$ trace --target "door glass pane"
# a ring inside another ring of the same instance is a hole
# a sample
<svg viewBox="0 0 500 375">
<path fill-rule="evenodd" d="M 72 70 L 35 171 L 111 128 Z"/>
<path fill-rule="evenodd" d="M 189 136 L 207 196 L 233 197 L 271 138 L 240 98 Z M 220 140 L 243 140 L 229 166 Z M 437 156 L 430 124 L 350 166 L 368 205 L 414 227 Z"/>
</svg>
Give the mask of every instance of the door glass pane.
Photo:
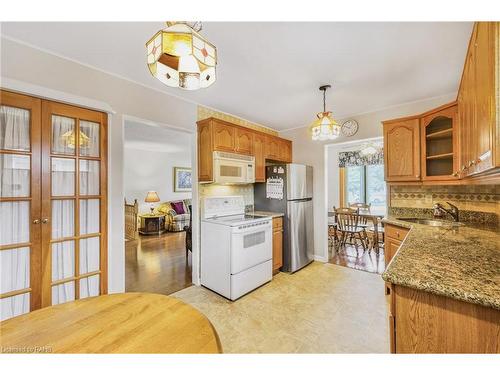
<svg viewBox="0 0 500 375">
<path fill-rule="evenodd" d="M 0 154 L 0 197 L 26 197 L 30 196 L 30 155 Z"/>
<path fill-rule="evenodd" d="M 346 168 L 346 196 L 348 204 L 356 203 L 360 203 L 364 202 L 364 186 L 363 188 L 364 180 L 364 168 L 361 166 L 351 166 Z"/>
<path fill-rule="evenodd" d="M 0 149 L 30 151 L 30 112 L 27 110 L 18 108 L 3 106 L 0 106 Z"/>
<path fill-rule="evenodd" d="M 88 121 L 80 120 L 80 150 L 79 152 L 81 156 L 90 156 L 99 157 L 99 134 L 100 124 Z"/>
<path fill-rule="evenodd" d="M 27 201 L 21 201 L 17 202 L 0 202 L 0 245 L 4 245 L 29 242 L 30 238 L 29 229 L 30 231 L 30 203 Z"/>
<path fill-rule="evenodd" d="M 0 278 L 0 294 L 27 288 L 30 286 L 30 247 L 24 247 L 22 248 L 4 250 L 0 251 L 0 269 L 1 273 Z"/>
<path fill-rule="evenodd" d="M 81 199 L 80 202 L 80 234 L 86 234 L 99 233 L 100 227 L 100 204 L 99 199 Z"/>
<path fill-rule="evenodd" d="M 72 155 L 76 154 L 75 153 L 75 120 L 71 118 L 56 115 L 52 115 L 52 153 Z"/>
<path fill-rule="evenodd" d="M 93 238 L 81 239 L 80 242 L 80 251 L 79 266 L 80 264 L 79 274 L 83 274 L 99 270 L 100 245 L 100 237 L 91 237 Z"/>
<path fill-rule="evenodd" d="M 17 295 L 10 297 L 0 299 L 0 320 L 4 320 L 9 319 L 15 316 L 28 313 L 30 310 L 30 293 L 25 293 L 23 294 Z"/>
<path fill-rule="evenodd" d="M 80 298 L 85 298 L 89 297 L 98 296 L 99 294 L 99 275 L 95 275 L 90 277 L 80 279 L 79 284 L 80 282 Z"/>
<path fill-rule="evenodd" d="M 71 281 L 66 283 L 57 285 L 52 287 L 52 305 L 63 303 L 75 300 L 75 281 Z"/>
<path fill-rule="evenodd" d="M 75 159 L 52 158 L 52 196 L 71 196 L 75 195 Z"/>
<path fill-rule="evenodd" d="M 57 239 L 65 237 L 70 237 L 75 234 L 74 229 L 75 216 L 74 211 L 74 200 L 52 200 L 52 239 Z"/>
<path fill-rule="evenodd" d="M 371 208 L 382 209 L 386 209 L 386 185 L 384 179 L 384 165 L 368 165 L 366 168 L 366 179 L 367 203 L 371 204 Z"/>
<path fill-rule="evenodd" d="M 74 241 L 67 241 L 59 243 L 52 243 L 52 280 L 53 282 L 74 276 L 75 272 L 75 260 Z"/>
<path fill-rule="evenodd" d="M 91 160 L 80 160 L 80 195 L 99 195 L 99 161 Z"/>
</svg>

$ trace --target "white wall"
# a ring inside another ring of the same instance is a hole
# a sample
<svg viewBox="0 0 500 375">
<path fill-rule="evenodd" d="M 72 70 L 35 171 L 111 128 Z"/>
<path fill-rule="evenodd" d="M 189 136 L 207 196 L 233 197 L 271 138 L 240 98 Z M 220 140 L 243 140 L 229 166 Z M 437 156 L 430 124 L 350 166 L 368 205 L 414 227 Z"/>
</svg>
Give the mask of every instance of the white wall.
<svg viewBox="0 0 500 375">
<path fill-rule="evenodd" d="M 456 99 L 456 93 L 447 95 L 384 109 L 379 111 L 350 117 L 356 120 L 359 125 L 359 131 L 352 137 L 347 138 L 342 136 L 333 141 L 320 142 L 312 141 L 308 127 L 298 128 L 280 132 L 280 136 L 293 141 L 293 162 L 314 166 L 314 181 L 313 185 L 314 201 L 315 246 L 315 256 L 317 260 L 327 261 L 327 218 L 328 202 L 326 198 L 327 184 L 325 169 L 327 154 L 324 145 L 383 136 L 381 121 L 420 113 Z M 311 114 L 311 121 L 315 115 Z M 342 123 L 342 119 L 337 122 Z"/>
<path fill-rule="evenodd" d="M 123 151 L 124 137 L 123 124 L 127 115 L 157 123 L 173 126 L 195 132 L 196 128 L 197 108 L 194 104 L 163 93 L 51 54 L 13 41 L 2 38 L 0 54 L 0 77 L 25 82 L 77 96 L 88 98 L 109 104 L 116 113 L 109 116 L 108 140 L 108 164 L 109 168 L 108 183 L 109 200 L 108 211 L 109 222 L 108 269 L 108 288 L 110 293 L 124 291 L 125 286 L 124 271 L 124 217 L 123 198 L 124 160 Z M 197 184 L 197 171 L 193 170 L 193 185 Z M 197 236 L 198 228 L 193 226 L 193 236 Z M 193 247 L 197 252 L 197 244 L 194 240 Z M 193 256 L 194 264 L 198 261 Z M 197 204 L 193 199 L 193 207 Z M 198 193 L 195 188 L 193 195 Z M 198 280 L 195 274 L 193 280 Z"/>
<path fill-rule="evenodd" d="M 191 198 L 191 192 L 174 192 L 174 176 L 173 167 L 184 167 L 191 168 L 191 152 L 189 147 L 184 153 L 174 153 L 143 150 L 129 147 L 126 145 L 124 149 L 124 182 L 125 196 L 128 202 L 133 202 L 136 198 L 139 203 L 139 213 L 149 212 L 151 204 L 144 202 L 147 192 L 152 190 L 158 193 L 161 202 L 185 199 Z"/>
</svg>

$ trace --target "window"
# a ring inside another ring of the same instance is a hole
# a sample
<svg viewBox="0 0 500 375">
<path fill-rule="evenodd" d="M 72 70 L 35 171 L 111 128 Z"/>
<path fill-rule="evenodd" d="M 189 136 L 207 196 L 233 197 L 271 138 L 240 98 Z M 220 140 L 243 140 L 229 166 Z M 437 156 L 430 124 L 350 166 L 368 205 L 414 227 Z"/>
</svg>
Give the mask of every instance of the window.
<svg viewBox="0 0 500 375">
<path fill-rule="evenodd" d="M 377 209 L 385 209 L 386 205 L 386 187 L 384 179 L 384 165 L 368 165 L 366 166 L 351 166 L 345 168 L 345 206 L 349 203 L 362 203 L 371 204 L 371 207 Z"/>
</svg>

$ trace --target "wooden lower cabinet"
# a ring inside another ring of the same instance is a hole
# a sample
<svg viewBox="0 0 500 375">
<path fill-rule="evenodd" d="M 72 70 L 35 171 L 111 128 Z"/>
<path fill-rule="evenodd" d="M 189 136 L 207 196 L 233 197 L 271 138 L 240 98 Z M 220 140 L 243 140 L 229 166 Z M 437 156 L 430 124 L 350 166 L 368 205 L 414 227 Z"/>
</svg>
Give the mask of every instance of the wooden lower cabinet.
<svg viewBox="0 0 500 375">
<path fill-rule="evenodd" d="M 398 285 L 391 284 L 390 314 L 389 319 L 391 353 L 500 353 L 500 310 L 466 302 Z"/>
<path fill-rule="evenodd" d="M 384 255 L 386 268 L 398 250 L 409 231 L 409 229 L 390 224 L 385 224 L 385 234 Z M 385 286 L 385 293 L 386 295 L 390 294 L 390 285 L 386 281 Z"/>
<path fill-rule="evenodd" d="M 385 246 L 384 253 L 386 266 L 387 266 L 399 248 L 409 231 L 409 229 L 390 224 L 385 224 Z"/>
<path fill-rule="evenodd" d="M 283 263 L 283 217 L 278 217 L 273 219 L 273 274 L 278 273 Z"/>
</svg>

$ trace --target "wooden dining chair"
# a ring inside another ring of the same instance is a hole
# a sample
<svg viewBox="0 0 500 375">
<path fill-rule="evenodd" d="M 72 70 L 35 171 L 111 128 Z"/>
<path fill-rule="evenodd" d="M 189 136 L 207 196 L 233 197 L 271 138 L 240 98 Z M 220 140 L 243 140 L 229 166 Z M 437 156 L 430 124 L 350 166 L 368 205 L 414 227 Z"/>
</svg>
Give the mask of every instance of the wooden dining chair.
<svg viewBox="0 0 500 375">
<path fill-rule="evenodd" d="M 369 204 L 356 202 L 354 203 L 348 203 L 349 208 L 356 209 L 360 211 L 363 211 L 370 212 L 371 206 L 371 204 Z"/>
<path fill-rule="evenodd" d="M 358 239 L 364 251 L 368 249 L 368 238 L 365 227 L 360 225 L 360 215 L 356 212 L 337 212 L 336 217 L 337 226 L 337 230 L 339 237 L 339 245 L 344 246 L 349 243 L 355 246 L 358 255 Z M 348 240 L 353 241 L 348 243 Z"/>
</svg>

